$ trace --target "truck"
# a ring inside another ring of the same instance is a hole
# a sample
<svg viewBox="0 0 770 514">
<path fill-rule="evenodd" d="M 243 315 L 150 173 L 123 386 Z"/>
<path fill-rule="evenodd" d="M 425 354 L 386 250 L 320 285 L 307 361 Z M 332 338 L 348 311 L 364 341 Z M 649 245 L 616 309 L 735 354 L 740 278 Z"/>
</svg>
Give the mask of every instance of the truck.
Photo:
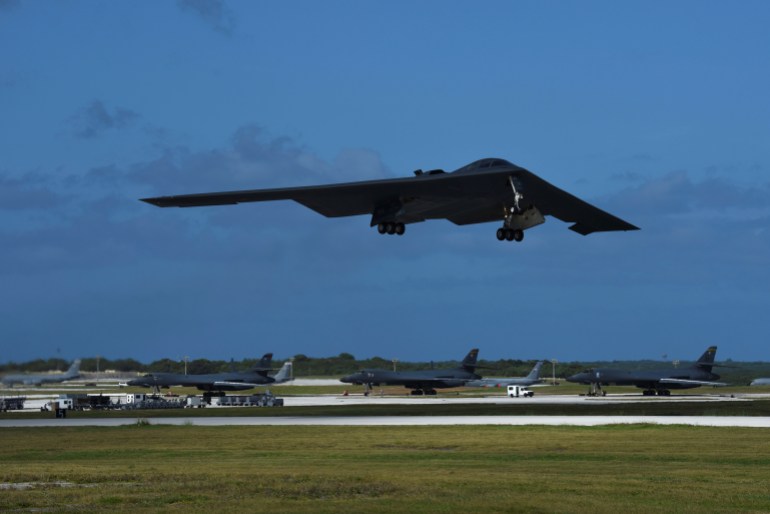
<svg viewBox="0 0 770 514">
<path fill-rule="evenodd" d="M 67 399 L 72 401 L 72 405 L 70 408 L 73 410 L 80 411 L 96 409 L 109 409 L 114 408 L 111 396 L 100 394 L 63 394 L 59 396 L 60 401 Z"/>
<path fill-rule="evenodd" d="M 74 403 L 72 398 L 60 397 L 60 398 L 52 400 L 48 402 L 41 409 L 41 411 L 46 411 L 53 410 L 56 418 L 67 418 L 67 410 L 72 410 L 74 407 Z"/>
<path fill-rule="evenodd" d="M 534 392 L 526 387 L 518 385 L 508 385 L 507 388 L 507 396 L 511 398 L 516 397 L 530 397 L 534 396 Z"/>
</svg>

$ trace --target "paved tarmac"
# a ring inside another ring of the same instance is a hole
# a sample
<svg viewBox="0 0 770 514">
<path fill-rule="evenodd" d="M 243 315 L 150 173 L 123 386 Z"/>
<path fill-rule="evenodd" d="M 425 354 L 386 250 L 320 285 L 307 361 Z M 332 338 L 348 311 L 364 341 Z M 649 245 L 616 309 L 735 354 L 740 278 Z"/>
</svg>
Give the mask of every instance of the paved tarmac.
<svg viewBox="0 0 770 514">
<path fill-rule="evenodd" d="M 770 428 L 770 417 L 706 416 L 480 416 L 387 416 L 239 417 L 186 417 L 186 411 L 180 410 L 179 417 L 138 417 L 127 412 L 125 418 L 80 418 L 76 416 L 60 419 L 51 417 L 25 420 L 3 419 L 0 414 L 0 427 L 103 426 L 118 426 L 135 424 L 140 418 L 152 424 L 172 425 L 224 426 L 231 425 L 278 426 L 298 425 L 311 426 L 406 426 L 429 425 L 557 425 L 590 426 L 614 424 L 631 424 L 648 423 L 666 425 L 684 425 Z M 500 394 L 481 397 L 450 396 L 446 397 L 392 396 L 381 396 L 374 394 L 367 397 L 360 395 L 339 396 L 335 395 L 295 396 L 284 396 L 285 406 L 378 405 L 425 405 L 427 411 L 431 405 L 464 404 L 489 404 L 532 403 L 551 404 L 668 402 L 745 402 L 760 398 L 767 398 L 767 394 L 722 395 L 716 394 L 688 395 L 665 397 L 644 397 L 638 394 L 611 395 L 604 397 L 591 397 L 571 395 L 542 395 L 531 398 L 508 398 Z M 228 407 L 207 407 L 213 409 Z"/>
<path fill-rule="evenodd" d="M 508 404 L 515 403 L 532 404 L 608 404 L 654 402 L 702 402 L 747 401 L 770 397 L 766 394 L 752 394 L 732 395 L 728 394 L 676 395 L 665 397 L 646 397 L 639 394 L 622 394 L 594 397 L 575 395 L 537 395 L 527 398 L 509 398 L 502 392 L 481 397 L 460 394 L 435 396 L 383 395 L 372 393 L 368 397 L 360 394 L 346 396 L 340 395 L 283 396 L 286 406 L 319 406 L 342 405 L 437 405 L 460 404 Z"/>
<path fill-rule="evenodd" d="M 91 426 L 110 427 L 136 424 L 139 418 L 154 425 L 238 426 L 414 426 L 437 425 L 504 425 L 515 426 L 538 425 L 561 426 L 592 426 L 616 424 L 643 424 L 770 428 L 770 417 L 704 416 L 506 416 L 365 416 L 355 417 L 333 416 L 309 417 L 187 417 L 183 416 L 170 418 L 135 417 L 119 418 L 51 418 L 20 420 L 0 420 L 0 427 L 74 427 Z"/>
</svg>

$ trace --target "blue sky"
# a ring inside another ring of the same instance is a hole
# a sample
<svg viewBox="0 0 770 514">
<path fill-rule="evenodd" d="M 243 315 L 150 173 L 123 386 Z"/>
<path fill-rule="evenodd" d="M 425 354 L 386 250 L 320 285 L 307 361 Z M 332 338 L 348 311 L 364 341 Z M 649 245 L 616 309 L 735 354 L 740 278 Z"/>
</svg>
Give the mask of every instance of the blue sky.
<svg viewBox="0 0 770 514">
<path fill-rule="evenodd" d="M 202 0 L 123 2 L 32 2 L 0 0 L 0 331 L 3 361 L 50 357 L 216 358 L 340 354 L 419 360 L 459 358 L 476 345 L 484 358 L 555 358 L 561 360 L 695 358 L 709 345 L 718 344 L 720 359 L 767 360 L 770 294 L 770 31 L 770 4 L 759 2 L 246 2 Z M 451 170 L 488 155 L 505 158 L 642 228 L 640 232 L 577 235 L 555 218 L 528 232 L 524 244 L 501 244 L 494 238 L 495 224 L 458 227 L 440 220 L 414 225 L 403 238 L 380 237 L 364 217 L 327 219 L 291 201 L 194 209 L 159 209 L 136 201 L 145 196 L 408 176 L 415 168 Z"/>
</svg>

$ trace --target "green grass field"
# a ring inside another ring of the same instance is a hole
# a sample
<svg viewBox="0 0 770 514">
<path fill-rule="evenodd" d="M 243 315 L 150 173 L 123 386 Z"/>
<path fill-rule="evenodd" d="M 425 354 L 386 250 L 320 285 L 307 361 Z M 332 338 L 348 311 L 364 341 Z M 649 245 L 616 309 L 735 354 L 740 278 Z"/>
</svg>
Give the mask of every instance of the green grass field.
<svg viewBox="0 0 770 514">
<path fill-rule="evenodd" d="M 466 512 L 770 512 L 770 430 L 646 425 L 591 427 L 213 427 L 145 425 L 140 423 L 119 428 L 73 428 L 1 429 L 0 511 L 207 512 Z"/>
</svg>

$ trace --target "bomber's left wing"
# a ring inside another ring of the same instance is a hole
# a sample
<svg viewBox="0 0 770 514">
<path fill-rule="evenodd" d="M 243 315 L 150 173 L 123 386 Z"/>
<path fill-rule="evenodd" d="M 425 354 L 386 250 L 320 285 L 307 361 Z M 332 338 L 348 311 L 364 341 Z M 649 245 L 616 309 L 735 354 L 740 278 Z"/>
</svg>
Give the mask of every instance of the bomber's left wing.
<svg viewBox="0 0 770 514">
<path fill-rule="evenodd" d="M 574 223 L 568 228 L 582 235 L 587 235 L 593 232 L 604 231 L 618 231 L 639 230 L 637 227 L 580 199 L 569 193 L 553 185 L 534 174 L 526 170 L 519 173 L 519 177 L 524 189 L 525 201 L 532 201 L 543 215 L 551 215 L 565 222 Z"/>
</svg>

